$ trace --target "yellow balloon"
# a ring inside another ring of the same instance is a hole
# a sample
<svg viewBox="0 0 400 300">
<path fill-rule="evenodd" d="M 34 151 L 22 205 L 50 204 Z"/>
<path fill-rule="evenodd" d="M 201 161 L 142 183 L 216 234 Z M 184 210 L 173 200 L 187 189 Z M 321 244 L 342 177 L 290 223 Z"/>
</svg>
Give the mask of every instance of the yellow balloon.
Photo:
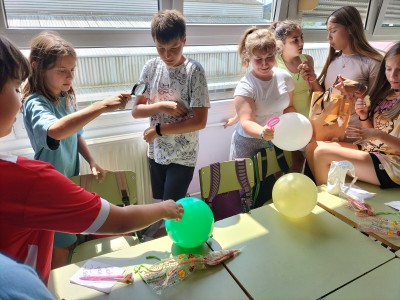
<svg viewBox="0 0 400 300">
<path fill-rule="evenodd" d="M 289 173 L 279 178 L 273 186 L 272 195 L 273 202 L 277 210 L 284 215 L 291 218 L 300 218 L 309 214 L 317 204 L 317 188 L 313 181 L 308 177 L 299 173 Z"/>
</svg>

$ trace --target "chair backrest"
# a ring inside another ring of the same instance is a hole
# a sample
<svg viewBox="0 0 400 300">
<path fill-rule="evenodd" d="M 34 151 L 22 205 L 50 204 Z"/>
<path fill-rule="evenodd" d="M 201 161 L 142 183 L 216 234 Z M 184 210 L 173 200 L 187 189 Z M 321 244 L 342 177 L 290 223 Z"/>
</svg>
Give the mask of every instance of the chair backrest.
<svg viewBox="0 0 400 300">
<path fill-rule="evenodd" d="M 220 194 L 242 189 L 240 183 L 236 175 L 236 164 L 234 160 L 226 161 L 220 163 L 220 181 L 219 188 L 217 194 Z M 199 176 L 200 182 L 201 198 L 204 199 L 208 198 L 210 193 L 211 177 L 211 169 L 210 165 L 203 167 L 199 169 Z M 245 159 L 248 181 L 252 189 L 255 183 L 253 163 L 251 159 L 247 158 Z"/>
<path fill-rule="evenodd" d="M 270 144 L 268 148 L 262 149 L 253 157 L 255 174 L 255 186 L 253 190 L 253 208 L 259 207 L 269 202 L 272 198 L 272 189 L 277 179 L 284 174 L 288 173 L 292 164 L 292 152 L 284 151 Z"/>
<path fill-rule="evenodd" d="M 277 155 L 275 147 L 270 147 L 265 149 L 265 152 L 266 156 L 263 155 L 265 154 L 261 151 L 256 154 L 254 158 L 254 163 L 257 163 L 257 165 L 254 169 L 258 171 L 258 177 L 262 180 L 267 177 L 271 175 L 279 172 L 283 170 L 282 169 L 278 161 L 278 155 L 284 155 L 284 157 L 289 167 L 292 165 L 292 156 L 291 152 L 287 151 L 283 151 L 283 153 Z M 267 171 L 262 174 L 263 170 L 262 161 L 267 160 Z"/>
<path fill-rule="evenodd" d="M 76 176 L 69 178 L 75 183 L 83 188 L 88 191 L 97 193 L 101 197 L 114 204 L 119 206 L 123 206 L 131 204 L 137 204 L 136 174 L 132 171 L 111 171 L 107 172 L 104 180 L 100 184 L 92 174 L 88 174 Z"/>
<path fill-rule="evenodd" d="M 252 206 L 252 189 L 254 185 L 254 171 L 251 159 L 239 159 L 237 160 L 227 161 L 220 163 L 215 163 L 200 169 L 199 172 L 201 191 L 201 196 L 210 207 L 214 215 L 215 222 L 219 220 L 242 213 L 248 213 Z"/>
</svg>

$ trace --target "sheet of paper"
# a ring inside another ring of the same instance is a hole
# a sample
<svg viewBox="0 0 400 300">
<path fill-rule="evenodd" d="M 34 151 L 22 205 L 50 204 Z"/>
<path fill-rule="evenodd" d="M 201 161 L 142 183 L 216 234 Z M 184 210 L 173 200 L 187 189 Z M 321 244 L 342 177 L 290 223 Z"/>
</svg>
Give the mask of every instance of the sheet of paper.
<svg viewBox="0 0 400 300">
<path fill-rule="evenodd" d="M 399 211 L 400 211 L 400 201 L 390 201 L 392 202 L 388 202 L 384 204 L 395 209 Z"/>
<path fill-rule="evenodd" d="M 348 189 L 349 184 L 344 184 L 342 190 L 342 191 L 346 191 L 348 192 L 344 192 L 349 196 L 357 200 L 363 200 L 374 197 L 375 195 L 375 193 L 371 193 L 355 185 L 352 186 L 347 191 L 347 187 Z"/>
<path fill-rule="evenodd" d="M 122 268 L 116 267 L 93 260 L 89 260 L 71 277 L 70 282 L 94 289 L 95 289 L 104 293 L 110 293 L 112 288 L 118 280 L 107 280 L 95 281 L 81 280 L 80 277 L 93 276 L 114 276 L 123 275 L 125 270 Z"/>
</svg>

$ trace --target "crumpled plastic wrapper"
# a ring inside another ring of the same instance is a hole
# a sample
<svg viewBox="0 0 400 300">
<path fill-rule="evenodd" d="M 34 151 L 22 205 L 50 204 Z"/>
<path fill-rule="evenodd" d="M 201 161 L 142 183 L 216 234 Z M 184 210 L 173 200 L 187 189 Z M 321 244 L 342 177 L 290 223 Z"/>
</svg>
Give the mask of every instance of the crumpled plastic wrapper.
<svg viewBox="0 0 400 300">
<path fill-rule="evenodd" d="M 339 195 L 342 191 L 343 187 L 345 183 L 346 175 L 349 173 L 353 178 L 354 176 L 353 184 L 356 179 L 354 165 L 349 161 L 332 161 L 328 174 L 327 185 L 327 192 L 334 195 Z"/>
<path fill-rule="evenodd" d="M 210 266 L 216 265 L 229 258 L 234 257 L 241 251 L 239 250 L 221 250 L 219 251 L 210 251 L 207 255 L 191 254 L 182 254 L 162 260 L 155 264 L 150 266 L 141 265 L 137 267 L 135 272 L 139 273 L 144 282 L 150 286 L 157 294 L 161 294 L 164 289 L 174 285 L 185 279 L 196 270 L 206 269 Z"/>
</svg>

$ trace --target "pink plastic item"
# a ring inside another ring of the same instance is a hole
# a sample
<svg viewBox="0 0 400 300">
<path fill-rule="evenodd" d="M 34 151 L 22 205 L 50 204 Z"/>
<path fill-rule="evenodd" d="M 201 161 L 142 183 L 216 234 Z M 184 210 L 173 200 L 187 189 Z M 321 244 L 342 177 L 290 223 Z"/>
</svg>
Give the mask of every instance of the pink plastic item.
<svg viewBox="0 0 400 300">
<path fill-rule="evenodd" d="M 280 119 L 279 117 L 273 117 L 269 119 L 266 123 L 266 125 L 267 125 L 271 128 L 272 128 L 277 124 L 279 123 Z"/>
</svg>

